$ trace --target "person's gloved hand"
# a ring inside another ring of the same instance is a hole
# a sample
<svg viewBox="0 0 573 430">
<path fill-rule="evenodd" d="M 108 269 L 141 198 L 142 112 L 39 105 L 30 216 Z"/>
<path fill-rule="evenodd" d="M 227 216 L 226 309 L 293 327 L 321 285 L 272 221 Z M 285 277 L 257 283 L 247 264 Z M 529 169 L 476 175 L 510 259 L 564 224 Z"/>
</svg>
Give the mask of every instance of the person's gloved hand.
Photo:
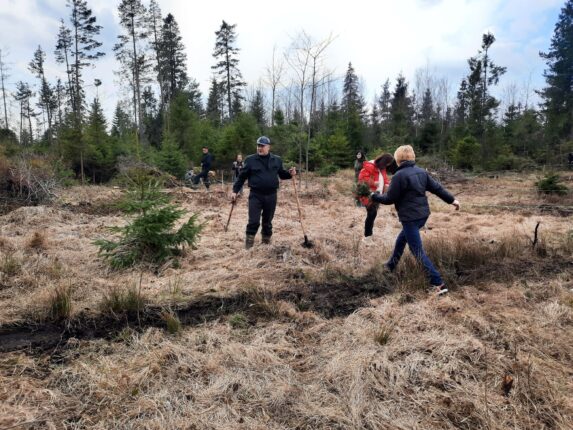
<svg viewBox="0 0 573 430">
<path fill-rule="evenodd" d="M 455 205 L 455 210 L 460 210 L 460 206 L 461 206 L 459 201 L 456 198 L 452 204 L 454 207 Z"/>
<path fill-rule="evenodd" d="M 373 202 L 378 202 L 378 200 L 377 200 L 380 196 L 380 192 L 378 191 L 374 192 L 373 191 L 370 195 L 370 199 L 369 200 Z"/>
<path fill-rule="evenodd" d="M 232 203 L 236 202 L 237 198 L 237 193 L 232 192 L 230 198 L 231 196 L 231 202 L 234 202 Z"/>
</svg>

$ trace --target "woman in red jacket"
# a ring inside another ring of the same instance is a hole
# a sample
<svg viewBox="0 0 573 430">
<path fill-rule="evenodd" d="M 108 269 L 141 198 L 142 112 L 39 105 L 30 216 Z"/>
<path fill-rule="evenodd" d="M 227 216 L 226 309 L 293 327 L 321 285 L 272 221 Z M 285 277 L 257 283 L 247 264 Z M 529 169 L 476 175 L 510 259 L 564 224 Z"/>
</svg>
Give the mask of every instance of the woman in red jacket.
<svg viewBox="0 0 573 430">
<path fill-rule="evenodd" d="M 367 184 L 372 192 L 378 191 L 384 193 L 388 187 L 390 182 L 387 176 L 387 169 L 394 164 L 394 157 L 390 154 L 386 153 L 381 155 L 374 160 L 364 162 L 358 178 L 358 182 L 363 182 Z M 367 197 L 360 197 L 361 203 L 366 207 L 367 215 L 365 222 L 364 242 L 367 244 L 372 244 L 372 238 L 374 222 L 377 216 L 379 204 L 372 201 Z"/>
</svg>

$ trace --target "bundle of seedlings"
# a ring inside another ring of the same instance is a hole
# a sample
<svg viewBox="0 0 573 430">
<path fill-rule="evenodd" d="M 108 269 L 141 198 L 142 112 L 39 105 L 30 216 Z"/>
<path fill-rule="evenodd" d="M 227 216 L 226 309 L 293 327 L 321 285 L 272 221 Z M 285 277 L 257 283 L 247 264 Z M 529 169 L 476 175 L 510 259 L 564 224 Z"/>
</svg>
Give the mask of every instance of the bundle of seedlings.
<svg viewBox="0 0 573 430">
<path fill-rule="evenodd" d="M 353 195 L 356 202 L 358 205 L 361 201 L 361 198 L 365 198 L 363 197 L 369 198 L 371 194 L 371 191 L 369 185 L 365 182 L 357 182 L 353 188 Z"/>
</svg>

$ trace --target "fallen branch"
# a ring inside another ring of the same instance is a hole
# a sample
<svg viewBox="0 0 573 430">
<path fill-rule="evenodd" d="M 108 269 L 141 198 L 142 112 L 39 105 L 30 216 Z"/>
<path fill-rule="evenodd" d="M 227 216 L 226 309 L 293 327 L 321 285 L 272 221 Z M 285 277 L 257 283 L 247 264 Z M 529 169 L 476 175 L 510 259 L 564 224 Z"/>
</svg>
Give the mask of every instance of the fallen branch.
<svg viewBox="0 0 573 430">
<path fill-rule="evenodd" d="M 535 249 L 535 247 L 538 241 L 538 229 L 540 225 L 540 221 L 538 221 L 535 227 L 534 232 L 534 237 L 532 241 L 532 249 Z"/>
</svg>

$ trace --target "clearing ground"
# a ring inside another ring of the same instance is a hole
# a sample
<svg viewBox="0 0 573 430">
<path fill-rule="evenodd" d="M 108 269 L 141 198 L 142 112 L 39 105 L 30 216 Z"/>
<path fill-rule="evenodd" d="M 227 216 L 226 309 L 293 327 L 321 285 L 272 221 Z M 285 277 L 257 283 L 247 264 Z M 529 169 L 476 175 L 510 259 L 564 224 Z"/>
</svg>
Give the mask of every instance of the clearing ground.
<svg viewBox="0 0 573 430">
<path fill-rule="evenodd" d="M 469 178 L 446 172 L 439 177 L 463 204 L 460 212 L 431 196 L 432 215 L 422 235 L 428 250 L 447 280 L 452 293 L 440 299 L 428 296 L 420 270 L 407 258 L 396 277 L 381 270 L 400 227 L 393 207 L 380 207 L 374 233 L 375 247 L 361 245 L 365 209 L 355 207 L 351 198 L 352 172 L 342 172 L 331 178 L 312 178 L 300 191 L 306 230 L 315 247 L 304 249 L 292 183 L 283 183 L 275 216 L 273 245 L 260 245 L 260 234 L 253 250 L 245 251 L 246 197 L 235 208 L 228 233 L 223 231 L 230 208 L 226 186 L 214 185 L 211 192 L 183 187 L 165 190 L 189 213 L 199 213 L 205 227 L 196 250 L 189 250 L 181 259 L 154 270 L 113 271 L 99 259 L 93 240 L 111 236 L 106 227 L 125 224 L 127 218 L 113 207 L 124 191 L 101 186 L 65 188 L 51 206 L 19 207 L 0 216 L 0 429 L 501 429 L 570 429 L 573 418 L 573 197 L 543 198 L 535 193 L 535 175 L 517 174 Z M 134 312 L 112 312 L 101 307 L 103 299 L 118 291 L 139 291 L 147 303 Z M 50 316 L 49 307 L 56 291 L 71 290 L 71 316 L 61 321 Z M 573 174 L 562 173 L 569 188 L 573 190 Z M 539 221 L 536 247 L 531 244 Z"/>
</svg>

